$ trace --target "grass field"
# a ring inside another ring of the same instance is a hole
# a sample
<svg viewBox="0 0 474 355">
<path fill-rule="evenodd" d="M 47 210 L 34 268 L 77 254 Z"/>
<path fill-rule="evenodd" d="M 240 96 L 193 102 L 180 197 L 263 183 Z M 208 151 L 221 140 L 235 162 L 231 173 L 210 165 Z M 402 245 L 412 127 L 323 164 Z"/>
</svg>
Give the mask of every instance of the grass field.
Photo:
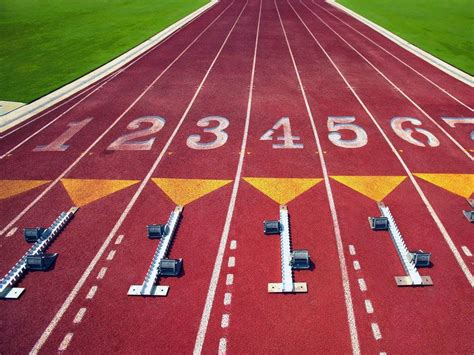
<svg viewBox="0 0 474 355">
<path fill-rule="evenodd" d="M 208 0 L 27 0 L 0 0 L 0 100 L 29 102 L 81 76 L 116 57 L 147 39 L 166 27 L 208 2 Z"/>
<path fill-rule="evenodd" d="M 474 0 L 337 0 L 338 3 L 342 4 L 426 51 L 452 65 L 472 75 L 474 74 Z"/>
</svg>

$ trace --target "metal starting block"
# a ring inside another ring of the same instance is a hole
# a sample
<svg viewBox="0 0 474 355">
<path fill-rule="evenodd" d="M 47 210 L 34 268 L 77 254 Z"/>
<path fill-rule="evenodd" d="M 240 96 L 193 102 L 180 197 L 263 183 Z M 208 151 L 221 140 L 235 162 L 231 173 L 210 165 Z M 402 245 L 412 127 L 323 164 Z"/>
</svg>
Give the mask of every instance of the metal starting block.
<svg viewBox="0 0 474 355">
<path fill-rule="evenodd" d="M 430 261 L 431 253 L 427 253 L 422 251 L 409 252 L 396 223 L 388 207 L 379 201 L 378 205 L 383 217 L 387 218 L 388 224 L 388 230 L 403 267 L 407 275 L 405 276 L 400 276 L 394 277 L 398 286 L 430 286 L 434 284 L 429 276 L 421 276 L 416 267 L 421 267 L 430 266 Z"/>
<path fill-rule="evenodd" d="M 52 242 L 60 233 L 78 210 L 78 207 L 73 207 L 67 212 L 62 212 L 58 218 L 53 222 L 49 228 L 24 228 L 25 241 L 35 243 L 0 281 L 0 299 L 18 299 L 23 292 L 25 288 L 14 287 L 28 271 L 45 271 L 51 268 L 54 264 L 57 258 L 58 254 L 45 254 L 44 252 Z"/>
<path fill-rule="evenodd" d="M 183 259 L 169 259 L 165 258 L 167 254 L 178 225 L 183 208 L 182 206 L 178 206 L 172 211 L 166 224 L 152 225 L 147 226 L 148 238 L 153 239 L 160 239 L 159 243 L 148 270 L 143 283 L 140 285 L 133 285 L 129 288 L 128 295 L 131 296 L 167 296 L 169 288 L 169 286 L 162 286 L 157 284 L 160 276 L 168 276 L 175 277 L 179 276 L 182 270 Z"/>
<path fill-rule="evenodd" d="M 383 230 L 387 230 L 389 229 L 389 225 L 388 218 L 384 217 L 369 217 L 369 223 L 372 230 L 377 230 L 375 231 Z"/>
<path fill-rule="evenodd" d="M 474 210 L 468 210 L 470 211 L 463 210 L 463 213 L 464 215 L 470 223 L 474 223 Z M 472 208 L 474 209 L 474 199 L 467 199 L 467 201 L 471 207 Z"/>
<path fill-rule="evenodd" d="M 299 283 L 293 283 L 293 270 L 306 269 L 310 269 L 310 262 L 308 250 L 296 250 L 292 252 L 291 247 L 291 241 L 289 217 L 288 210 L 286 205 L 280 205 L 280 221 L 264 221 L 264 233 L 268 235 L 271 234 L 280 234 L 280 247 L 281 259 L 282 281 L 281 283 L 268 283 L 268 293 L 303 293 L 307 292 L 307 285 L 305 282 Z"/>
</svg>

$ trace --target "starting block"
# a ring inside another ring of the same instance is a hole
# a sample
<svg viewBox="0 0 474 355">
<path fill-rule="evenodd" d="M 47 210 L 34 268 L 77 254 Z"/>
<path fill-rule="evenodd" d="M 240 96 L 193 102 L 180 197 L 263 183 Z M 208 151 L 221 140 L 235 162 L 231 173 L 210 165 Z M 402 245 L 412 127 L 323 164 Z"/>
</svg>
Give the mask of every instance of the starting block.
<svg viewBox="0 0 474 355">
<path fill-rule="evenodd" d="M 78 210 L 78 207 L 73 207 L 67 212 L 62 212 L 58 218 L 53 222 L 49 228 L 24 228 L 24 236 L 26 241 L 35 243 L 0 281 L 0 299 L 16 299 L 20 297 L 25 288 L 14 287 L 17 282 L 29 271 L 45 271 L 51 268 L 54 264 L 58 255 L 57 253 L 53 254 L 45 254 L 44 252 L 52 242 L 60 233 Z"/>
<path fill-rule="evenodd" d="M 183 263 L 183 259 L 169 259 L 165 258 L 170 246 L 178 225 L 183 208 L 182 206 L 177 206 L 171 213 L 167 223 L 164 225 L 151 225 L 147 226 L 148 238 L 153 239 L 160 239 L 159 243 L 142 285 L 132 285 L 128 291 L 128 296 L 167 296 L 169 288 L 169 286 L 162 286 L 157 284 L 158 280 L 160 276 L 169 276 L 176 277 L 180 275 Z"/>
<path fill-rule="evenodd" d="M 434 284 L 429 276 L 421 276 L 416 267 L 425 267 L 430 265 L 430 261 L 431 253 L 427 253 L 422 251 L 409 252 L 393 217 L 388 207 L 379 201 L 378 206 L 382 214 L 382 217 L 370 217 L 369 222 L 377 219 L 384 218 L 386 219 L 387 227 L 393 243 L 395 247 L 404 269 L 407 275 L 405 276 L 399 276 L 395 277 L 396 282 L 398 287 L 407 286 L 430 286 Z M 381 230 L 379 229 L 371 228 L 374 230 Z"/>
<path fill-rule="evenodd" d="M 474 223 L 474 210 L 468 210 L 470 211 L 463 210 L 463 213 L 464 215 L 470 223 Z M 474 199 L 467 199 L 467 201 L 471 207 L 472 208 L 474 209 Z"/>
<path fill-rule="evenodd" d="M 306 269 L 310 269 L 310 260 L 308 250 L 291 250 L 291 241 L 289 217 L 288 210 L 286 205 L 280 205 L 280 221 L 264 221 L 264 233 L 267 235 L 280 234 L 282 281 L 281 283 L 268 283 L 268 293 L 302 293 L 307 292 L 307 285 L 305 282 L 299 283 L 293 283 L 293 270 Z"/>
</svg>

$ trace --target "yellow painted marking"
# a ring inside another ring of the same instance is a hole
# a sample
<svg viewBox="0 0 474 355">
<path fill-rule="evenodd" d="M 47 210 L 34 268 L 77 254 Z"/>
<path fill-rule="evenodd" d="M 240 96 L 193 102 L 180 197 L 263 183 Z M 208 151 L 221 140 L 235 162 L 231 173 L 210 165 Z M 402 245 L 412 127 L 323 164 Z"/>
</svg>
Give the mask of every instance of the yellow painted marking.
<svg viewBox="0 0 474 355">
<path fill-rule="evenodd" d="M 258 178 L 244 177 L 243 179 L 261 192 L 266 195 L 279 204 L 286 204 L 311 188 L 323 180 L 322 178 Z"/>
<path fill-rule="evenodd" d="M 139 180 L 117 180 L 95 179 L 62 179 L 61 182 L 75 205 L 81 207 L 104 197 L 133 185 L 139 182 Z"/>
<path fill-rule="evenodd" d="M 473 194 L 474 190 L 474 174 L 432 174 L 416 173 L 414 175 L 437 186 L 456 194 L 465 198 L 469 198 Z"/>
<path fill-rule="evenodd" d="M 30 190 L 50 182 L 50 180 L 0 180 L 0 200 L 8 198 Z"/>
<path fill-rule="evenodd" d="M 401 183 L 406 179 L 406 176 L 331 176 L 331 178 L 348 187 L 358 192 L 375 201 L 381 201 L 388 195 Z"/>
<path fill-rule="evenodd" d="M 177 205 L 186 205 L 230 183 L 233 180 L 223 180 L 201 179 L 191 179 L 169 178 L 152 178 L 153 182 Z"/>
</svg>

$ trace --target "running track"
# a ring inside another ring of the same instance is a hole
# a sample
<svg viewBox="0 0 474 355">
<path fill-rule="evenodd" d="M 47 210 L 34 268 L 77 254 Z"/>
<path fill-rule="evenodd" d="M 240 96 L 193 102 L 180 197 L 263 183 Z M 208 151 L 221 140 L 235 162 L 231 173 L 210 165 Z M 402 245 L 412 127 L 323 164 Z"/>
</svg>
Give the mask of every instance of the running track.
<svg viewBox="0 0 474 355">
<path fill-rule="evenodd" d="M 229 353 L 405 353 L 474 353 L 472 333 L 473 311 L 474 232 L 462 212 L 473 192 L 473 89 L 409 53 L 351 17 L 320 0 L 222 1 L 120 70 L 0 136 L 0 254 L 0 272 L 6 273 L 27 248 L 22 235 L 23 227 L 48 225 L 59 213 L 75 204 L 82 208 L 48 251 L 60 254 L 53 271 L 30 273 L 19 284 L 27 290 L 19 300 L 0 302 L 0 353 L 54 352 Z M 167 298 L 127 297 L 128 286 L 142 282 L 157 243 L 146 238 L 146 224 L 163 223 L 178 202 L 186 205 L 169 257 L 185 259 L 183 276 L 160 280 L 171 287 Z M 278 218 L 278 203 L 287 203 L 292 220 L 292 246 L 309 250 L 315 268 L 294 273 L 296 281 L 308 283 L 308 294 L 267 294 L 267 282 L 277 282 L 280 276 L 279 238 L 262 234 L 262 220 Z M 366 217 L 380 215 L 375 201 L 382 200 L 389 206 L 410 249 L 423 249 L 432 252 L 432 267 L 419 271 L 433 279 L 433 287 L 397 288 L 393 277 L 404 273 L 388 233 L 370 231 Z M 194 178 L 214 186 L 199 194 Z"/>
</svg>

